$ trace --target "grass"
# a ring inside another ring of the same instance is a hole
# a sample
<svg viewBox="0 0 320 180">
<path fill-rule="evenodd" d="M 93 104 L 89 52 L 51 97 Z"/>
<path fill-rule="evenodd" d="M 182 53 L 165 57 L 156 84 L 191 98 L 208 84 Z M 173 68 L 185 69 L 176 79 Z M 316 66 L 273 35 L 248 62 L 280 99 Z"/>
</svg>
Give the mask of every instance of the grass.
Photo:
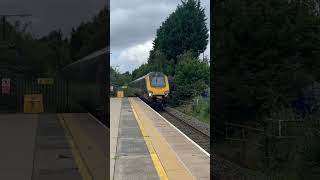
<svg viewBox="0 0 320 180">
<path fill-rule="evenodd" d="M 194 117 L 194 118 L 206 123 L 210 123 L 210 102 L 208 98 L 199 97 L 197 97 L 192 100 L 193 101 L 187 101 L 185 102 L 181 105 L 175 108 L 176 109 L 190 116 Z"/>
<path fill-rule="evenodd" d="M 214 144 L 214 148 L 216 153 L 225 157 L 228 159 L 247 167 L 250 169 L 262 172 L 276 179 L 287 180 L 297 180 L 304 179 L 315 180 L 320 179 L 320 131 L 319 114 L 312 114 L 302 119 L 303 124 L 299 123 L 291 124 L 283 129 L 283 135 L 295 136 L 295 138 L 269 138 L 269 166 L 265 162 L 264 147 L 259 148 L 254 145 L 258 143 L 264 145 L 263 137 L 260 137 L 256 134 L 246 133 L 246 140 L 243 149 L 241 142 L 221 140 Z M 287 110 L 280 110 L 279 111 L 270 116 L 275 119 L 290 120 L 297 120 L 298 116 L 291 110 L 285 109 Z M 277 135 L 278 126 L 272 125 L 267 133 Z M 233 134 L 233 138 L 241 138 L 241 131 L 235 131 Z"/>
</svg>

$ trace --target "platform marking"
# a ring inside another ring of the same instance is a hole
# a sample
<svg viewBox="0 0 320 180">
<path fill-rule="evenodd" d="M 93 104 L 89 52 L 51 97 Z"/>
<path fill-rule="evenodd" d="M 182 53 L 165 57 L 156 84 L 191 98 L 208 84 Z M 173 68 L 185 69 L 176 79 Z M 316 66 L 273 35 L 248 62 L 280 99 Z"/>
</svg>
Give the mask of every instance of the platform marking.
<svg viewBox="0 0 320 180">
<path fill-rule="evenodd" d="M 60 122 L 64 129 L 65 135 L 69 144 L 71 148 L 70 148 L 77 165 L 79 171 L 83 179 L 84 180 L 93 180 L 93 177 L 90 172 L 89 169 L 86 164 L 85 164 L 80 152 L 76 145 L 73 141 L 73 138 L 69 128 L 64 119 L 61 115 L 58 115 Z"/>
<path fill-rule="evenodd" d="M 187 139 L 197 147 L 205 154 L 209 157 L 210 157 L 210 154 L 201 147 L 186 135 L 182 132 L 176 127 L 161 115 L 153 109 L 143 101 L 140 98 L 141 103 L 142 102 L 150 109 L 158 115 L 170 125 L 180 133 Z"/>
<path fill-rule="evenodd" d="M 140 128 L 142 134 L 146 143 L 148 149 L 153 162 L 155 168 L 157 172 L 160 179 L 161 180 L 167 180 L 169 179 L 161 163 L 159 158 L 154 149 L 150 140 L 146 134 L 145 130 L 142 123 L 137 114 L 132 104 L 130 99 L 129 98 L 130 105 L 132 109 L 134 115 L 137 121 Z"/>
<path fill-rule="evenodd" d="M 89 112 L 88 111 L 88 115 L 93 119 L 104 128 L 107 130 L 109 130 L 109 128 L 104 124 L 100 121 L 94 116 Z M 110 117 L 109 116 L 109 118 L 110 118 Z"/>
</svg>

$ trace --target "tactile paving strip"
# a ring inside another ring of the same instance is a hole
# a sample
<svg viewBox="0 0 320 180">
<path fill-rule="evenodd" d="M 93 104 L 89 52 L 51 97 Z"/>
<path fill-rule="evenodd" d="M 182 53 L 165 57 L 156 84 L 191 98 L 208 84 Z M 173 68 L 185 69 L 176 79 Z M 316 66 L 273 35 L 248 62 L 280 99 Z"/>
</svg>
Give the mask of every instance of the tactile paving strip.
<svg viewBox="0 0 320 180">
<path fill-rule="evenodd" d="M 131 109 L 131 107 L 127 98 L 123 98 L 119 126 L 119 130 L 116 156 L 115 165 L 114 180 L 150 180 L 159 179 L 143 137 L 140 130 L 137 122 Z"/>
<path fill-rule="evenodd" d="M 65 136 L 63 128 L 59 122 L 58 117 L 54 114 L 40 114 L 39 117 L 36 139 L 35 153 L 32 177 L 32 180 L 70 180 L 80 180 L 82 179 L 78 171 L 78 169 L 75 163 L 69 146 Z"/>
</svg>

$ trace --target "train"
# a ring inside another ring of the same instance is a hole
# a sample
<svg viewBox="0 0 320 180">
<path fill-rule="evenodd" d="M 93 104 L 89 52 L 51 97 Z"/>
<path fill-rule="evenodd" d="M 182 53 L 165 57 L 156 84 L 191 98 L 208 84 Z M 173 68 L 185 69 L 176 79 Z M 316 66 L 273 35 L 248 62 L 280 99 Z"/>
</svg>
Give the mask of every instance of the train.
<svg viewBox="0 0 320 180">
<path fill-rule="evenodd" d="M 60 77 L 68 81 L 68 97 L 72 103 L 70 107 L 70 112 L 89 112 L 93 115 L 108 127 L 110 127 L 109 116 L 109 104 L 107 96 L 109 88 L 107 85 L 109 74 L 107 65 L 111 56 L 109 56 L 110 50 L 108 46 L 91 54 L 64 67 Z"/>
<path fill-rule="evenodd" d="M 129 87 L 135 95 L 154 105 L 156 105 L 163 106 L 166 102 L 169 95 L 170 90 L 169 86 L 169 82 L 168 78 L 164 73 L 160 72 L 149 72 L 149 73 L 129 83 Z"/>
</svg>

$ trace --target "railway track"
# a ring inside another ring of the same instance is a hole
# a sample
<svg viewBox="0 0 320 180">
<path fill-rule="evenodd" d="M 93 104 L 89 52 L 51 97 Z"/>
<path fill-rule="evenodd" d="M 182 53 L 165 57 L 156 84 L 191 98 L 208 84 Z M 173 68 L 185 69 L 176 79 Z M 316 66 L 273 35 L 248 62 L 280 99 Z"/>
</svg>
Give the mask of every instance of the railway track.
<svg viewBox="0 0 320 180">
<path fill-rule="evenodd" d="M 215 179 L 220 180 L 271 180 L 270 178 L 260 173 L 241 167 L 237 164 L 214 154 L 213 153 L 212 159 L 214 159 L 214 162 L 211 162 L 210 172 Z M 180 117 L 178 117 L 173 113 L 166 111 L 166 108 L 158 107 L 149 104 L 151 107 L 167 120 L 192 140 L 207 152 L 210 154 L 210 136 L 208 136 L 208 132 L 202 132 L 199 128 L 194 126 L 193 123 L 188 123 L 188 120 L 183 119 Z M 148 103 L 142 99 L 144 102 Z"/>
</svg>

